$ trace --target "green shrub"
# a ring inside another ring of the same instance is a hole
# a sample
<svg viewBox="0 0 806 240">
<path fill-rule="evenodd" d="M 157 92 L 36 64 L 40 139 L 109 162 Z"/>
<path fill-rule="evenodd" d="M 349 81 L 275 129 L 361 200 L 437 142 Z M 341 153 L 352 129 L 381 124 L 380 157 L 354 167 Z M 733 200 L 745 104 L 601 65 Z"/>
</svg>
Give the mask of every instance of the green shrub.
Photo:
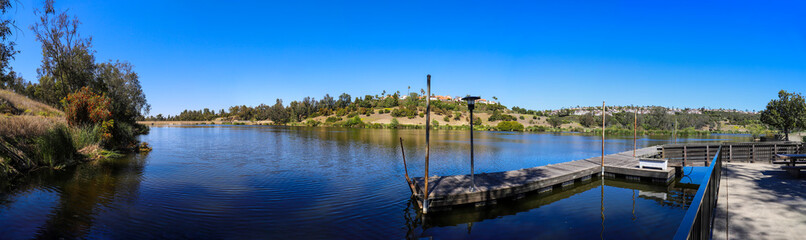
<svg viewBox="0 0 806 240">
<path fill-rule="evenodd" d="M 309 119 L 308 121 L 307 119 L 306 125 L 311 126 L 317 126 L 321 124 L 321 122 L 311 119 Z"/>
<path fill-rule="evenodd" d="M 340 116 L 338 117 L 345 116 L 347 114 L 347 110 L 343 108 L 341 108 L 336 111 L 336 116 Z"/>
<path fill-rule="evenodd" d="M 359 115 L 357 114 L 359 113 L 353 112 L 352 112 L 346 116 L 349 118 L 353 118 Z"/>
<path fill-rule="evenodd" d="M 433 120 L 431 124 L 433 127 L 437 127 L 439 126 L 439 122 L 437 120 Z"/>
<path fill-rule="evenodd" d="M 482 119 L 479 117 L 474 117 L 473 121 L 473 125 L 478 126 L 482 125 Z"/>
<path fill-rule="evenodd" d="M 547 121 L 551 126 L 555 128 L 560 127 L 563 122 L 561 118 L 560 117 L 552 116 L 553 117 L 549 117 Z"/>
<path fill-rule="evenodd" d="M 521 124 L 515 121 L 503 121 L 499 123 L 498 124 L 496 128 L 501 131 L 523 131 L 525 127 Z"/>
<path fill-rule="evenodd" d="M 98 125 L 91 126 L 81 127 L 71 129 L 71 133 L 73 141 L 74 148 L 78 150 L 91 145 L 97 144 L 101 145 L 100 126 Z"/>
<path fill-rule="evenodd" d="M 494 111 L 492 115 L 488 118 L 488 121 L 496 121 L 500 120 L 505 121 L 515 121 L 516 119 L 514 116 L 505 114 L 502 114 L 498 111 Z"/>
<path fill-rule="evenodd" d="M 443 118 L 443 121 L 448 122 L 450 122 L 451 118 L 451 116 L 447 115 Z"/>
<path fill-rule="evenodd" d="M 363 127 L 364 125 L 364 124 L 360 117 L 356 116 L 355 117 L 347 119 L 344 123 L 341 124 L 341 126 L 346 127 Z"/>
<path fill-rule="evenodd" d="M 75 147 L 68 128 L 65 126 L 58 126 L 48 131 L 43 135 L 35 138 L 34 143 L 38 160 L 40 166 L 45 165 L 52 167 L 59 165 L 62 165 L 70 161 L 75 159 L 77 155 L 77 151 Z"/>
<path fill-rule="evenodd" d="M 391 122 L 390 123 L 390 128 L 398 128 L 400 125 L 398 120 L 396 119 L 398 118 L 392 118 Z"/>
<path fill-rule="evenodd" d="M 581 115 L 577 117 L 580 124 L 585 127 L 589 127 L 593 126 L 597 124 L 597 122 L 593 113 L 586 113 L 588 114 Z"/>
<path fill-rule="evenodd" d="M 341 117 L 331 116 L 333 117 L 328 117 L 325 122 L 328 123 L 334 123 L 342 120 L 342 118 Z"/>
</svg>

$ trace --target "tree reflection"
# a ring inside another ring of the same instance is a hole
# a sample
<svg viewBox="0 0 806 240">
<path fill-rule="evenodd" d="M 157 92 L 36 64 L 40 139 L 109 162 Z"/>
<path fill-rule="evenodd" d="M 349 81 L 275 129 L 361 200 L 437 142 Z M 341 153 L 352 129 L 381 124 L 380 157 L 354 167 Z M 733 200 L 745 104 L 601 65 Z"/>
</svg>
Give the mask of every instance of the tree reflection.
<svg viewBox="0 0 806 240">
<path fill-rule="evenodd" d="M 43 170 L 36 172 L 12 182 L 2 185 L 2 194 L 6 198 L 0 198 L 0 206 L 8 206 L 13 203 L 12 196 L 39 189 L 48 189 L 58 193 L 58 203 L 48 215 L 48 219 L 44 225 L 40 226 L 34 238 L 41 239 L 80 238 L 88 233 L 97 215 L 109 208 L 116 202 L 131 202 L 137 199 L 145 163 L 146 154 L 132 154 L 123 158 L 103 160 L 61 170 Z"/>
</svg>

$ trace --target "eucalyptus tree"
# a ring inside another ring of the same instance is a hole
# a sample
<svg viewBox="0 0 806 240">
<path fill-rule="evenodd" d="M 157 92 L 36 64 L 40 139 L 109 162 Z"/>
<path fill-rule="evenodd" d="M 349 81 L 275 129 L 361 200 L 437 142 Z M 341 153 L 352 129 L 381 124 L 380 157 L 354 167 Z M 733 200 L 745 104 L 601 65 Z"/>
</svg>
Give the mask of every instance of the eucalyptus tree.
<svg viewBox="0 0 806 240">
<path fill-rule="evenodd" d="M 80 22 L 76 16 L 70 17 L 65 10 L 57 14 L 52 0 L 46 0 L 42 9 L 38 9 L 33 12 L 40 18 L 30 28 L 34 33 L 36 40 L 42 44 L 42 58 L 41 65 L 37 72 L 40 83 L 37 93 L 37 97 L 51 104 L 56 104 L 68 94 L 86 86 L 96 89 L 100 88 L 94 76 L 96 66 L 91 37 L 84 37 L 79 34 L 78 29 Z"/>
<path fill-rule="evenodd" d="M 344 108 L 351 104 L 351 100 L 352 100 L 350 95 L 346 93 L 342 93 L 339 97 L 339 99 L 336 103 L 337 107 L 340 108 Z"/>
<path fill-rule="evenodd" d="M 269 113 L 269 119 L 274 122 L 278 124 L 283 124 L 288 122 L 289 120 L 289 114 L 285 107 L 284 107 L 281 99 L 277 99 L 275 104 L 271 107 L 271 111 Z"/>
</svg>

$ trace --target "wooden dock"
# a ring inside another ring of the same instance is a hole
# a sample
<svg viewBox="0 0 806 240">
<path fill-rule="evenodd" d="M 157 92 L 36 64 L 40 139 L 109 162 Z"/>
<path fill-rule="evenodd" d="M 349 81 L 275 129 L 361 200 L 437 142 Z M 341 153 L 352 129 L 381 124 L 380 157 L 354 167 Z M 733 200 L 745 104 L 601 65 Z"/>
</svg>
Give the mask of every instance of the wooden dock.
<svg viewBox="0 0 806 240">
<path fill-rule="evenodd" d="M 429 176 L 429 209 L 436 209 L 458 205 L 471 204 L 481 205 L 492 203 L 499 199 L 522 196 L 527 193 L 535 191 L 540 192 L 552 191 L 554 187 L 570 186 L 576 181 L 587 181 L 601 174 L 601 156 L 591 158 L 512 171 L 476 174 L 475 179 L 477 189 L 472 191 L 471 186 L 470 175 L 440 176 Z M 675 170 L 672 166 L 666 170 L 648 169 L 639 168 L 638 158 L 633 157 L 633 151 L 626 151 L 621 153 L 606 155 L 604 159 L 605 176 L 623 176 L 628 179 L 636 180 L 647 179 L 657 182 L 669 183 L 675 177 Z M 416 198 L 422 207 L 424 179 L 420 177 L 412 178 Z M 636 150 L 636 156 L 654 156 L 659 154 L 657 147 L 648 147 Z"/>
</svg>

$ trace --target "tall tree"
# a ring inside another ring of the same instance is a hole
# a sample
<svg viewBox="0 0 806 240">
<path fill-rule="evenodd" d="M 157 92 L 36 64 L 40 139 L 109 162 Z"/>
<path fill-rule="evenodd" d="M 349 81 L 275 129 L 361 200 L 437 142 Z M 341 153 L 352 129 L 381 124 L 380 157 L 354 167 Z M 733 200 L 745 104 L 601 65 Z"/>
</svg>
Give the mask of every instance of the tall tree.
<svg viewBox="0 0 806 240">
<path fill-rule="evenodd" d="M 346 93 L 342 93 L 339 97 L 339 99 L 336 103 L 337 107 L 339 108 L 343 108 L 348 106 L 351 102 L 351 97 L 350 95 Z"/>
<path fill-rule="evenodd" d="M 99 64 L 97 68 L 97 75 L 99 83 L 104 87 L 103 91 L 112 99 L 112 112 L 115 119 L 133 123 L 137 117 L 147 115 L 150 110 L 150 106 L 147 102 L 146 97 L 141 87 L 137 73 L 134 72 L 130 63 L 117 61 L 111 62 Z M 205 116 L 209 115 L 209 109 L 205 109 Z"/>
<path fill-rule="evenodd" d="M 15 42 L 11 41 L 10 37 L 12 33 L 11 29 L 15 28 L 15 21 L 5 17 L 9 8 L 11 8 L 11 1 L 7 0 L 0 0 L 0 13 L 2 14 L 2 18 L 0 18 L 0 88 L 8 88 L 17 91 L 22 87 L 22 78 L 17 77 L 10 64 L 10 61 L 14 59 L 14 55 L 20 51 L 15 50 Z"/>
<path fill-rule="evenodd" d="M 778 94 L 779 99 L 773 99 L 767 104 L 766 109 L 761 112 L 760 118 L 762 122 L 780 130 L 785 134 L 786 140 L 789 140 L 789 133 L 794 130 L 806 127 L 806 104 L 803 97 L 800 93 L 789 93 L 783 90 L 781 90 Z"/>
<path fill-rule="evenodd" d="M 275 123 L 280 124 L 284 124 L 288 122 L 289 120 L 289 115 L 285 107 L 284 107 L 281 99 L 277 99 L 276 104 L 271 107 L 271 110 L 269 116 L 270 120 L 271 120 Z"/>
<path fill-rule="evenodd" d="M 336 103 L 336 102 L 333 97 L 328 94 L 326 94 L 320 101 L 321 104 L 320 105 L 321 108 L 332 109 L 335 107 Z"/>
<path fill-rule="evenodd" d="M 46 0 L 42 9 L 35 10 L 35 14 L 39 17 L 39 21 L 29 28 L 35 33 L 35 37 L 42 45 L 42 65 L 37 71 L 40 82 L 40 88 L 37 97 L 51 104 L 55 104 L 70 93 L 86 86 L 96 89 L 102 89 L 94 80 L 95 63 L 94 52 L 91 48 L 91 37 L 82 37 L 77 30 L 80 22 L 76 16 L 70 17 L 66 11 L 57 14 L 52 0 Z"/>
</svg>

